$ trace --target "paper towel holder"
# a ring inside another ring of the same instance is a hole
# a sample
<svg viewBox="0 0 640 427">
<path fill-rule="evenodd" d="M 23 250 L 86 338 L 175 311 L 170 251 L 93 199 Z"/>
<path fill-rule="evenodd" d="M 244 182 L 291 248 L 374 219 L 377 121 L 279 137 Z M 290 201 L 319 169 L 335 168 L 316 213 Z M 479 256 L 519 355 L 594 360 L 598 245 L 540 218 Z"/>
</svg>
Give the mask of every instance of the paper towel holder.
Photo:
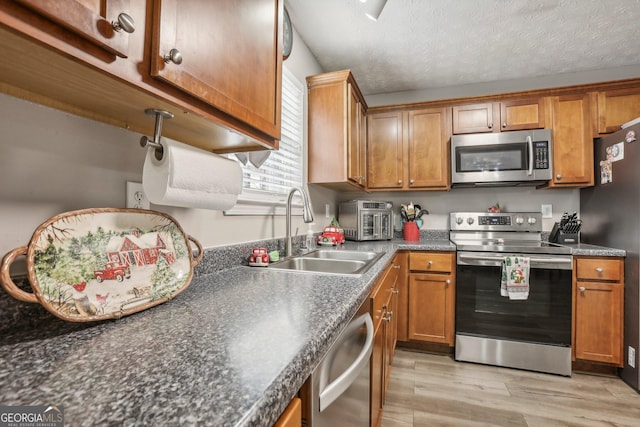
<svg viewBox="0 0 640 427">
<path fill-rule="evenodd" d="M 145 113 L 148 115 L 155 115 L 155 127 L 153 139 L 151 139 L 147 136 L 143 136 L 140 141 L 140 144 L 142 148 L 149 146 L 155 148 L 155 156 L 157 160 L 161 160 L 163 156 L 163 147 L 161 143 L 161 135 L 163 119 L 166 118 L 173 118 L 174 114 L 168 111 L 159 109 L 145 109 Z"/>
</svg>

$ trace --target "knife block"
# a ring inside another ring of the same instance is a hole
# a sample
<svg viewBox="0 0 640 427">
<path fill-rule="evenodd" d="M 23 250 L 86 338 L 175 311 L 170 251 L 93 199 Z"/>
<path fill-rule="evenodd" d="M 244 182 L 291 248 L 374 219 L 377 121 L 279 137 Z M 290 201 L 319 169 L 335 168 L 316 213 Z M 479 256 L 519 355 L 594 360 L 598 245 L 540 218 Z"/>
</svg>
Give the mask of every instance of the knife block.
<svg viewBox="0 0 640 427">
<path fill-rule="evenodd" d="M 576 244 L 580 242 L 580 232 L 574 233 L 565 233 L 561 231 L 558 234 L 557 238 L 556 243 L 572 244 Z"/>
</svg>

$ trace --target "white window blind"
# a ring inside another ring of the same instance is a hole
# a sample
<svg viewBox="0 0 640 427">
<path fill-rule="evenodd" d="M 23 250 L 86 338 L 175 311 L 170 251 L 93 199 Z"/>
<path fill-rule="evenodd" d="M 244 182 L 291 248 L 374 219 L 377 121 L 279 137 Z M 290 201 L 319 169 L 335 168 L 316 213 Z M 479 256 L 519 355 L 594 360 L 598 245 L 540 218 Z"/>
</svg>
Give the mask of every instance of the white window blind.
<svg viewBox="0 0 640 427">
<path fill-rule="evenodd" d="M 283 66 L 282 87 L 281 138 L 278 150 L 272 150 L 267 159 L 258 169 L 249 161 L 242 165 L 243 171 L 243 190 L 236 205 L 229 210 L 225 211 L 225 215 L 247 215 L 284 214 L 284 209 L 289 191 L 292 187 L 301 187 L 303 183 L 303 137 L 304 85 Z M 293 203 L 298 207 L 302 206 L 297 192 Z M 233 159 L 238 160 L 235 155 L 228 155 Z M 300 214 L 302 210 L 296 209 L 296 214 Z M 258 156 L 263 153 L 259 151 Z"/>
</svg>

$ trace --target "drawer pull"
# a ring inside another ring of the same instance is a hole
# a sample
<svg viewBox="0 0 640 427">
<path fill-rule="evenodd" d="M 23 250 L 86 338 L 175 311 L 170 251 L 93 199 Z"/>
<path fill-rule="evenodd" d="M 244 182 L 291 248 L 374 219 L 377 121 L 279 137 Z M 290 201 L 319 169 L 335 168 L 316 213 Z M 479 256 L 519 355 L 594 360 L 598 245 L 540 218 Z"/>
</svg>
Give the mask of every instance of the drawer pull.
<svg viewBox="0 0 640 427">
<path fill-rule="evenodd" d="M 449 279 L 448 278 L 445 282 L 446 285 L 450 285 L 451 284 L 451 280 Z"/>
<path fill-rule="evenodd" d="M 433 261 L 429 260 L 427 263 L 427 268 L 429 268 L 433 265 Z"/>
<path fill-rule="evenodd" d="M 603 272 L 603 268 L 599 267 L 595 268 L 595 269 L 597 273 L 601 273 Z"/>
<path fill-rule="evenodd" d="M 583 293 L 586 291 L 586 288 L 581 286 L 580 288 L 579 286 L 579 290 L 582 294 Z"/>
</svg>

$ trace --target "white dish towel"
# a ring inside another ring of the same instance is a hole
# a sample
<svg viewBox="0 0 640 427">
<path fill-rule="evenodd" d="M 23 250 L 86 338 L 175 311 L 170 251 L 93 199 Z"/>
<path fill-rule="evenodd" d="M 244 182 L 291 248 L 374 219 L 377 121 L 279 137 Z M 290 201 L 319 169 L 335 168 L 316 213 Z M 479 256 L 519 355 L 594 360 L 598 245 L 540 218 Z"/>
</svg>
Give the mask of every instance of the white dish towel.
<svg viewBox="0 0 640 427">
<path fill-rule="evenodd" d="M 501 296 L 507 297 L 511 300 L 524 300 L 528 299 L 529 293 L 529 282 L 530 258 L 517 255 L 507 255 L 503 261 L 502 267 L 501 290 Z"/>
</svg>

